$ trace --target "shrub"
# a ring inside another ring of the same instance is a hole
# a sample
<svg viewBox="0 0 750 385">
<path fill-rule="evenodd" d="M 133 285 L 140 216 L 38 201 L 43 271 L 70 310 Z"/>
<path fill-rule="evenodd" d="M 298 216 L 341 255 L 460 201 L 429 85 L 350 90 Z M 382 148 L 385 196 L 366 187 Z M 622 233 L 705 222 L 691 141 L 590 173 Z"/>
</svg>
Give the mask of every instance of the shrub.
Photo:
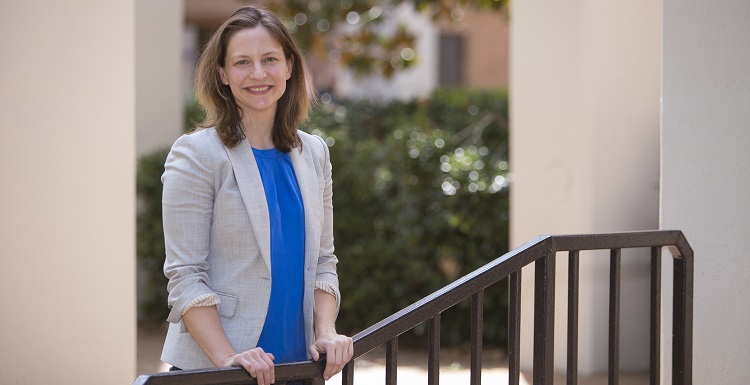
<svg viewBox="0 0 750 385">
<path fill-rule="evenodd" d="M 166 288 L 167 280 L 162 271 L 165 253 L 162 223 L 161 206 L 162 186 L 160 178 L 164 171 L 164 165 L 169 149 L 163 148 L 138 158 L 136 185 L 138 200 L 138 205 L 136 237 L 136 250 L 139 268 L 139 277 L 142 281 L 138 301 L 138 319 L 142 322 L 154 323 L 165 321 L 169 310 L 166 305 L 167 292 Z"/>
</svg>

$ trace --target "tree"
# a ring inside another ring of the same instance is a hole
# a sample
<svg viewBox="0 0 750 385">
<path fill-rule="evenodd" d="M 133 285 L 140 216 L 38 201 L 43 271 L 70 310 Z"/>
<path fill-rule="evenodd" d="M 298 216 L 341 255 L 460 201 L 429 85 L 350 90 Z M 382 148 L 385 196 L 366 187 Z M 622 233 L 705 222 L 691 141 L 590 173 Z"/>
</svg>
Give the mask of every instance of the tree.
<svg viewBox="0 0 750 385">
<path fill-rule="evenodd" d="M 415 63 L 419 54 L 415 48 L 415 36 L 407 25 L 394 23 L 392 19 L 398 10 L 408 6 L 428 15 L 434 20 L 444 19 L 461 23 L 464 9 L 488 10 L 498 12 L 504 10 L 508 4 L 508 0 L 346 0 L 334 1 L 312 0 L 289 0 L 272 5 L 273 10 L 284 18 L 298 41 L 313 59 L 333 63 L 337 62 L 354 70 L 355 74 L 360 75 L 375 73 L 390 77 L 397 71 L 409 67 Z"/>
</svg>

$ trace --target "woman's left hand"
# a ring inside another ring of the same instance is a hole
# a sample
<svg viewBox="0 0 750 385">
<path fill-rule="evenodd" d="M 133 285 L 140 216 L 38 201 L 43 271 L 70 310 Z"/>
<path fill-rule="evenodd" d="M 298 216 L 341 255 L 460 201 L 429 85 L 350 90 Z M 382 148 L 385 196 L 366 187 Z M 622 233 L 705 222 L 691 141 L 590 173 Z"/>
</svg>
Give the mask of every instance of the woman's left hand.
<svg viewBox="0 0 750 385">
<path fill-rule="evenodd" d="M 353 356 L 353 342 L 351 338 L 346 336 L 334 333 L 322 334 L 309 349 L 313 361 L 318 361 L 322 353 L 326 353 L 326 366 L 323 377 L 327 381 L 334 375 L 341 371 L 346 364 L 350 361 Z"/>
</svg>

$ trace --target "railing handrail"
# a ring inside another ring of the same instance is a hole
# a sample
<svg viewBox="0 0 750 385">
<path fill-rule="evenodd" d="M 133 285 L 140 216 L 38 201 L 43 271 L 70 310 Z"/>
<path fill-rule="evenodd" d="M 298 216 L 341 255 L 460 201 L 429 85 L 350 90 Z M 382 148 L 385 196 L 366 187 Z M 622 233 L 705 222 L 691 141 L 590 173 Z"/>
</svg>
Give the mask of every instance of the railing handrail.
<svg viewBox="0 0 750 385">
<path fill-rule="evenodd" d="M 481 298 L 477 299 L 477 293 L 507 277 L 511 278 L 511 302 L 520 298 L 520 271 L 524 267 L 538 261 L 536 271 L 538 281 L 552 281 L 543 284 L 551 293 L 537 289 L 535 302 L 546 304 L 554 297 L 554 257 L 557 252 L 567 251 L 575 253 L 577 262 L 577 251 L 606 249 L 617 250 L 614 254 L 619 262 L 619 248 L 653 248 L 668 247 L 675 261 L 675 275 L 682 278 L 675 279 L 673 319 L 674 331 L 673 352 L 681 352 L 680 357 L 674 357 L 673 380 L 674 384 L 692 384 L 692 366 L 691 357 L 692 345 L 692 317 L 693 251 L 680 230 L 655 230 L 618 233 L 540 236 L 509 252 L 353 336 L 355 359 L 383 344 L 389 343 L 389 351 L 394 348 L 391 344 L 402 334 L 427 321 L 436 322 L 439 329 L 439 313 L 470 297 L 481 305 Z M 196 371 L 165 373 L 139 377 L 134 384 L 144 385 L 199 384 L 226 385 L 256 382 L 241 368 L 221 368 Z M 542 317 L 547 325 L 535 326 L 535 375 L 543 379 L 534 383 L 551 383 L 551 365 L 546 364 L 551 358 L 552 334 L 550 322 L 554 323 L 554 307 L 542 306 L 535 317 Z M 277 365 L 275 378 L 285 381 L 306 378 L 314 384 L 322 384 L 322 362 L 307 361 L 293 364 Z M 345 383 L 352 383 L 353 367 L 351 362 L 344 370 Z M 517 352 L 509 352 L 512 366 L 518 366 Z M 544 362 L 543 371 L 537 372 L 537 360 Z M 537 343 L 536 338 L 540 336 L 546 341 Z M 511 331 L 517 334 L 511 337 L 518 341 L 517 330 Z"/>
<path fill-rule="evenodd" d="M 236 367 L 226 367 L 222 368 L 215 368 L 191 370 L 183 370 L 139 376 L 132 385 L 203 385 L 207 384 L 216 385 L 244 385 L 257 383 L 244 368 Z M 274 369 L 276 378 L 291 381 L 319 378 L 319 383 L 324 384 L 322 377 L 325 362 L 322 360 L 318 362 L 309 361 L 274 365 Z"/>
<path fill-rule="evenodd" d="M 670 251 L 674 258 L 693 258 L 693 251 L 683 234 L 681 230 L 655 230 L 653 231 L 640 231 L 609 233 L 592 234 L 558 235 L 551 236 L 555 244 L 555 251 L 592 250 L 618 248 L 639 248 L 665 246 L 670 248 Z"/>
<path fill-rule="evenodd" d="M 488 263 L 474 271 L 440 289 L 353 336 L 354 346 L 354 358 L 359 357 L 377 347 L 385 341 L 395 338 L 427 320 L 432 316 L 468 298 L 474 293 L 481 290 L 498 281 L 496 278 L 498 274 L 504 277 L 539 258 L 545 256 L 552 246 L 549 236 L 540 236 Z"/>
<path fill-rule="evenodd" d="M 521 269 L 552 251 L 591 250 L 617 248 L 629 248 L 669 246 L 674 257 L 683 257 L 692 258 L 692 250 L 680 230 L 658 230 L 600 234 L 540 236 L 488 263 L 474 271 L 353 336 L 354 346 L 354 359 L 381 345 L 385 341 L 396 337 L 410 330 L 414 327 L 428 320 L 431 316 L 467 299 L 473 294 Z"/>
</svg>

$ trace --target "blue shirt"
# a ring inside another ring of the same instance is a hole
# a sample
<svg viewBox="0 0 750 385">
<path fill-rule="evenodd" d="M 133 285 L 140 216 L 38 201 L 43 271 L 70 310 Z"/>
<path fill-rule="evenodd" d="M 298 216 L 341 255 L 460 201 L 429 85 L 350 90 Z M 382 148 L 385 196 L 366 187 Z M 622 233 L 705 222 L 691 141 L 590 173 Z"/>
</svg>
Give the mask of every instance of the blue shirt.
<svg viewBox="0 0 750 385">
<path fill-rule="evenodd" d="M 272 283 L 270 300 L 266 320 L 258 344 L 264 351 L 275 355 L 275 364 L 307 360 L 304 326 L 303 301 L 304 287 L 304 244 L 305 240 L 304 209 L 302 200 L 290 155 L 274 149 L 260 150 L 252 148 L 261 177 L 269 210 L 271 242 L 271 277 Z"/>
</svg>

